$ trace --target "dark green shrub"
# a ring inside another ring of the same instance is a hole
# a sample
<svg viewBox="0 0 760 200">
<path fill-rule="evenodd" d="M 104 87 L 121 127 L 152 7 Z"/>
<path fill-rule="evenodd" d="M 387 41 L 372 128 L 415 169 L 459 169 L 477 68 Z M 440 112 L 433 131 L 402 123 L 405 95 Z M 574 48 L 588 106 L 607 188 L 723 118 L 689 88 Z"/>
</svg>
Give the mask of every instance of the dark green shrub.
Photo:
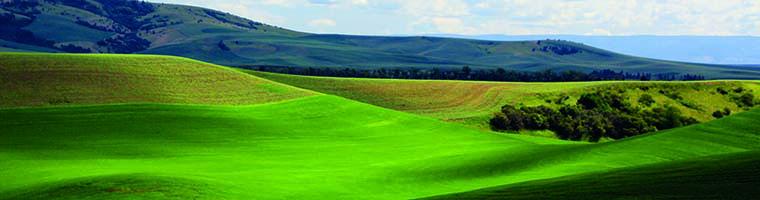
<svg viewBox="0 0 760 200">
<path fill-rule="evenodd" d="M 723 111 L 722 113 L 719 109 L 718 111 L 716 111 L 712 113 L 712 116 L 716 118 L 720 118 L 724 117 Z"/>
<path fill-rule="evenodd" d="M 729 108 L 725 108 L 722 110 L 718 110 L 714 112 L 713 112 L 712 116 L 716 118 L 720 118 L 731 115 L 731 110 Z"/>
<path fill-rule="evenodd" d="M 639 97 L 638 101 L 639 103 L 648 107 L 655 103 L 655 101 L 651 95 L 647 94 L 643 94 L 643 95 Z"/>
<path fill-rule="evenodd" d="M 659 92 L 669 98 L 675 100 L 682 100 L 683 98 L 678 92 L 670 90 L 663 90 L 665 89 L 659 91 Z"/>
<path fill-rule="evenodd" d="M 496 112 L 498 113 L 495 113 L 493 118 L 490 119 L 489 123 L 492 129 L 497 130 L 510 130 L 510 128 L 508 124 L 509 123 L 507 117 L 502 113 L 500 112 Z"/>
<path fill-rule="evenodd" d="M 739 105 L 743 107 L 753 107 L 755 102 L 754 97 L 755 96 L 749 93 L 745 93 L 738 97 L 738 99 Z"/>
<path fill-rule="evenodd" d="M 587 93 L 589 94 L 585 94 L 581 95 L 581 96 L 577 102 L 577 104 L 581 106 L 585 109 L 596 109 L 609 107 L 609 105 L 607 104 L 599 93 Z"/>
<path fill-rule="evenodd" d="M 554 103 L 559 105 L 564 104 L 564 102 L 568 100 L 570 97 L 565 95 L 565 96 L 558 98 Z"/>
<path fill-rule="evenodd" d="M 525 123 L 525 114 L 521 111 L 510 105 L 506 105 L 502 107 L 502 113 L 504 114 L 505 118 L 506 121 L 504 122 L 508 128 L 505 130 L 512 130 L 517 131 L 525 128 L 524 121 Z"/>
<path fill-rule="evenodd" d="M 738 87 L 733 90 L 735 93 L 741 93 L 745 91 L 746 90 L 742 87 Z"/>
<path fill-rule="evenodd" d="M 717 88 L 716 90 L 719 94 L 724 95 L 728 94 L 728 91 L 721 87 Z"/>
</svg>

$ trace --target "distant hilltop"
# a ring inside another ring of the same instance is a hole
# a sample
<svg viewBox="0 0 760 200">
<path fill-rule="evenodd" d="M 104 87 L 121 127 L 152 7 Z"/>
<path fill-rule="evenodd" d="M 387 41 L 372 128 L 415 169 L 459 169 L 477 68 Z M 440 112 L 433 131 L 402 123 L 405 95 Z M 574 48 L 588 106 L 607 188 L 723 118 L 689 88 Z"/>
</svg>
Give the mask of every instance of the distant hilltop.
<svg viewBox="0 0 760 200">
<path fill-rule="evenodd" d="M 285 29 L 219 11 L 197 7 L 136 1 L 96 0 L 87 1 L 69 0 L 51 0 L 47 1 L 2 1 L 0 11 L 0 20 L 3 30 L 0 34 L 0 51 L 68 52 L 73 53 L 125 53 L 170 55 L 181 56 L 229 66 L 267 66 L 303 68 L 310 67 L 323 68 L 384 69 L 405 68 L 453 70 L 468 66 L 474 69 L 496 70 L 500 68 L 521 71 L 541 71 L 546 70 L 591 72 L 597 70 L 608 70 L 630 73 L 675 74 L 694 74 L 710 79 L 760 79 L 760 71 L 756 68 L 740 66 L 703 64 L 658 60 L 617 53 L 615 48 L 611 51 L 587 45 L 595 43 L 575 39 L 551 40 L 538 40 L 534 38 L 518 41 L 493 41 L 423 36 L 396 37 L 313 34 Z"/>
</svg>

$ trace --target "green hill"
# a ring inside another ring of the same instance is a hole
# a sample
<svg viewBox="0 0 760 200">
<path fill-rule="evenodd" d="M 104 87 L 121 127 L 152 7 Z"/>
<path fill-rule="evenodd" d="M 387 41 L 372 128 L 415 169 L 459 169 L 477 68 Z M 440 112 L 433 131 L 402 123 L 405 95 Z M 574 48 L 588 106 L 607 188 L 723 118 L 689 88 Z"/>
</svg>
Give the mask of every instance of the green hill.
<svg viewBox="0 0 760 200">
<path fill-rule="evenodd" d="M 760 81 L 711 81 L 689 82 L 642 82 L 634 81 L 539 83 L 464 81 L 372 79 L 317 77 L 290 75 L 244 70 L 244 72 L 286 84 L 324 93 L 331 94 L 383 107 L 432 117 L 479 127 L 487 128 L 488 119 L 504 105 L 523 105 L 527 106 L 546 105 L 552 107 L 560 106 L 556 102 L 564 97 L 568 97 L 561 104 L 574 104 L 582 93 L 600 90 L 624 90 L 623 94 L 628 96 L 631 104 L 638 106 L 638 98 L 644 94 L 651 95 L 658 105 L 673 105 L 690 117 L 694 117 L 700 121 L 708 121 L 715 118 L 711 115 L 714 111 L 727 108 L 735 112 L 744 110 L 735 100 L 737 94 L 719 94 L 719 88 L 730 92 L 739 88 L 753 94 L 756 99 L 760 99 Z"/>
<path fill-rule="evenodd" d="M 53 0 L 49 1 L 5 1 L 0 8 L 0 21 L 4 22 L 0 34 L 0 50 L 15 51 L 134 53 L 176 55 L 231 66 L 259 66 L 264 65 L 310 67 L 348 67 L 368 69 L 404 67 L 458 69 L 466 65 L 480 69 L 490 69 L 501 68 L 532 71 L 547 69 L 589 71 L 601 69 L 621 70 L 632 73 L 686 73 L 703 75 L 708 78 L 759 79 L 760 74 L 757 70 L 738 67 L 674 62 L 627 56 L 577 43 L 562 41 L 539 41 L 503 42 L 429 37 L 384 37 L 314 34 L 298 32 L 260 23 L 222 12 L 196 7 L 134 1 L 89 0 Z"/>
<path fill-rule="evenodd" d="M 512 184 L 531 184 L 535 181 L 557 184 L 593 173 L 604 173 L 624 170 L 621 176 L 637 179 L 635 175 L 627 176 L 628 170 L 652 171 L 650 166 L 697 162 L 707 156 L 726 156 L 724 162 L 737 164 L 725 168 L 736 175 L 753 175 L 743 167 L 747 160 L 755 157 L 735 156 L 731 154 L 760 150 L 760 110 L 756 109 L 706 123 L 601 144 L 583 143 L 482 131 L 430 118 L 387 109 L 334 96 L 300 90 L 226 68 L 173 57 L 146 56 L 41 54 L 2 54 L 15 59 L 3 59 L 3 73 L 18 71 L 36 60 L 44 63 L 8 77 L 45 77 L 52 71 L 75 71 L 67 78 L 51 78 L 36 82 L 39 88 L 104 77 L 127 77 L 126 83 L 139 81 L 141 77 L 159 76 L 140 83 L 160 88 L 159 79 L 199 78 L 191 74 L 177 75 L 178 70 L 149 70 L 156 74 L 148 76 L 143 68 L 162 66 L 158 63 L 145 64 L 137 61 L 160 61 L 174 67 L 187 66 L 194 72 L 219 73 L 227 80 L 237 80 L 235 84 L 262 83 L 242 86 L 256 90 L 273 87 L 290 95 L 262 103 L 258 101 L 232 106 L 226 101 L 182 101 L 166 100 L 149 102 L 111 95 L 110 91 L 96 90 L 90 93 L 74 93 L 101 97 L 72 102 L 78 106 L 39 106 L 6 102 L 24 102 L 5 98 L 0 113 L 0 199 L 276 199 L 284 198 L 313 199 L 408 199 L 455 193 Z M 171 88 L 205 86 L 204 94 L 231 91 L 206 81 L 176 82 Z M 675 190 L 666 194 L 674 197 L 691 197 L 692 193 Z M 98 86 L 99 81 L 78 84 L 79 89 Z M 695 183 L 672 182 L 669 187 L 687 186 Z M 2 91 L 14 88 L 6 82 Z M 710 170 L 705 170 L 706 180 L 710 180 Z M 144 88 L 136 87 L 132 92 L 140 93 Z M 49 77 L 67 77 L 65 73 Z M 81 64 L 66 65 L 73 60 Z"/>
<path fill-rule="evenodd" d="M 134 104 L 120 105 L 11 109 L 0 109 L 0 140 L 4 141 L 0 148 L 0 199 L 24 199 L 33 198 L 58 199 L 145 198 L 262 199 L 282 198 L 337 199 L 377 198 L 384 199 L 416 198 L 472 190 L 486 187 L 659 163 L 760 149 L 759 114 L 758 109 L 708 123 L 625 140 L 598 144 L 575 143 L 517 135 L 504 135 L 478 131 L 432 119 L 380 108 L 332 96 L 320 95 L 277 103 L 238 107 L 222 106 Z"/>
<path fill-rule="evenodd" d="M 312 95 L 311 92 L 259 78 L 224 67 L 179 57 L 142 55 L 82 54 L 4 53 L 0 53 L 0 96 L 0 107 L 75 104 L 151 103 L 212 104 L 224 104 L 231 105 L 264 103 Z"/>
<path fill-rule="evenodd" d="M 553 179 L 534 181 L 455 194 L 437 196 L 425 199 L 675 199 L 752 199 L 760 194 L 756 188 L 760 183 L 760 160 L 757 159 L 760 153 L 756 151 L 747 152 L 659 164 L 645 166 L 628 169 L 614 170 L 606 172 L 577 175 Z"/>
</svg>

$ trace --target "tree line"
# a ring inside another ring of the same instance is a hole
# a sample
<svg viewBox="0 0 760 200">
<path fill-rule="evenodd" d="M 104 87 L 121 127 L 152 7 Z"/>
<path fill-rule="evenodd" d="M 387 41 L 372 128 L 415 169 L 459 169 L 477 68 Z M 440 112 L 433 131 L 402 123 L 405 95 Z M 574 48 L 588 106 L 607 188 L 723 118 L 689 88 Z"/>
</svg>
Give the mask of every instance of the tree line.
<svg viewBox="0 0 760 200">
<path fill-rule="evenodd" d="M 370 78 L 411 79 L 459 80 L 496 81 L 527 82 L 560 82 L 583 81 L 626 80 L 640 80 L 644 81 L 655 80 L 704 80 L 705 76 L 690 74 L 662 74 L 640 73 L 626 73 L 622 71 L 616 71 L 608 69 L 600 70 L 595 70 L 589 73 L 574 70 L 562 71 L 545 70 L 541 71 L 525 71 L 507 70 L 503 68 L 491 69 L 475 69 L 465 66 L 460 69 L 426 68 L 392 68 L 388 69 L 384 68 L 374 69 L 338 68 L 291 67 L 269 66 L 238 66 L 241 68 L 251 69 L 260 71 L 300 75 L 315 76 Z M 223 42 L 219 43 L 220 48 L 226 47 Z"/>
</svg>

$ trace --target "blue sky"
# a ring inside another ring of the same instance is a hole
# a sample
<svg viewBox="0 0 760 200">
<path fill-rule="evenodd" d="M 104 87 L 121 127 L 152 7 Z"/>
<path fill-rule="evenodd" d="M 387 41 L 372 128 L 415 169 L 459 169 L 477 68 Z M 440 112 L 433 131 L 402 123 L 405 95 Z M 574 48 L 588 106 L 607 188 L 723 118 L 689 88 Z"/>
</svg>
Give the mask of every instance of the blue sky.
<svg viewBox="0 0 760 200">
<path fill-rule="evenodd" d="M 464 34 L 469 35 L 499 34 L 516 35 L 576 34 L 577 35 L 742 35 L 760 36 L 760 0 L 754 0 L 252 0 L 154 0 L 161 2 L 200 6 L 232 13 L 257 21 L 300 31 L 319 33 L 330 33 L 376 35 Z"/>
</svg>

